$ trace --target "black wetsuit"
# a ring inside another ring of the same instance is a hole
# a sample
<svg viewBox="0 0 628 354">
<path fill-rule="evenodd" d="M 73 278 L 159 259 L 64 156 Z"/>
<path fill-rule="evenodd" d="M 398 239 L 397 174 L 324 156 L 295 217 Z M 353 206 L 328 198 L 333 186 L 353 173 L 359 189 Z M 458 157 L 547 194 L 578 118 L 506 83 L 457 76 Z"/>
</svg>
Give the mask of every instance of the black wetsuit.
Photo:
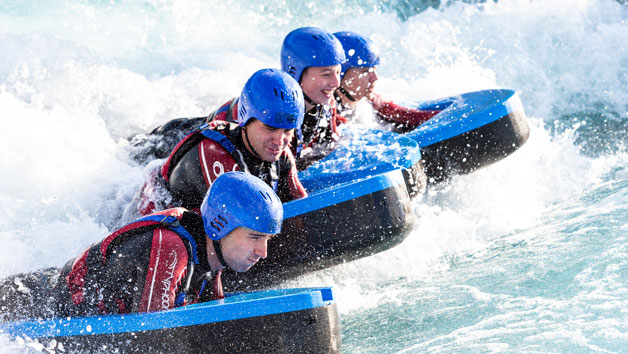
<svg viewBox="0 0 628 354">
<path fill-rule="evenodd" d="M 156 218 L 163 220 L 167 216 L 172 216 L 191 236 L 193 241 L 189 242 L 164 224 L 153 222 L 138 222 L 127 225 L 72 259 L 61 269 L 52 268 L 31 273 L 14 275 L 0 283 L 0 321 L 11 321 L 32 318 L 45 318 L 156 311 L 194 302 L 202 302 L 222 297 L 221 271 L 212 272 L 207 262 L 206 247 L 206 237 L 201 216 L 179 208 L 161 212 Z M 191 262 L 196 257 L 197 263 Z"/>
</svg>

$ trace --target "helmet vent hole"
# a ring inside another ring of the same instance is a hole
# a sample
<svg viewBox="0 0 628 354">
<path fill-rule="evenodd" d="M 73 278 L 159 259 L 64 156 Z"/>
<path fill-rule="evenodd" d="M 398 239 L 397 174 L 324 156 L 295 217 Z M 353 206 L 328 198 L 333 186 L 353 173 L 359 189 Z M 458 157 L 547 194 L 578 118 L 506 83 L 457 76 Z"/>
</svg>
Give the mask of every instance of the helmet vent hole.
<svg viewBox="0 0 628 354">
<path fill-rule="evenodd" d="M 222 221 L 225 223 L 223 224 L 228 224 L 229 222 L 221 215 L 216 216 Z"/>
<path fill-rule="evenodd" d="M 225 226 L 228 222 L 225 218 L 220 215 L 218 215 L 210 224 L 220 232 Z"/>
<path fill-rule="evenodd" d="M 281 99 L 284 100 L 286 100 L 284 98 L 283 91 L 280 91 Z"/>
<path fill-rule="evenodd" d="M 261 195 L 264 200 L 271 200 L 270 195 L 268 195 L 268 194 L 261 191 L 258 191 L 260 195 Z"/>
</svg>

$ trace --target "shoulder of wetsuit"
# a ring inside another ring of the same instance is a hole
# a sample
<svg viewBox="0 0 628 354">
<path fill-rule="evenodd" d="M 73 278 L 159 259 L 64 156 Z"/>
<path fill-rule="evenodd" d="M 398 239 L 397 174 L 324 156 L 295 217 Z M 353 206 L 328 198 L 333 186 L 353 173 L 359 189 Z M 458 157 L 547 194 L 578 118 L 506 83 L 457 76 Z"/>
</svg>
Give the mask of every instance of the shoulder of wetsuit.
<svg viewBox="0 0 628 354">
<path fill-rule="evenodd" d="M 206 117 L 205 122 L 208 123 L 212 121 L 219 121 L 236 122 L 236 118 L 238 118 L 233 116 L 237 114 L 237 106 L 238 98 L 232 98 L 232 99 L 223 104 L 215 111 L 211 113 Z"/>
<path fill-rule="evenodd" d="M 174 119 L 154 129 L 150 134 L 161 135 L 167 135 L 175 133 L 187 133 L 200 126 L 204 123 L 206 117 L 197 117 L 193 118 L 180 118 Z"/>
<path fill-rule="evenodd" d="M 236 137 L 240 132 L 242 128 L 236 123 L 215 120 L 215 121 L 210 122 L 208 128 L 219 132 L 224 135 L 231 137 Z"/>
<path fill-rule="evenodd" d="M 191 211 L 184 211 L 181 217 L 180 222 L 183 227 L 195 237 L 195 242 L 198 235 L 205 237 L 204 225 L 201 215 L 195 212 Z"/>
</svg>

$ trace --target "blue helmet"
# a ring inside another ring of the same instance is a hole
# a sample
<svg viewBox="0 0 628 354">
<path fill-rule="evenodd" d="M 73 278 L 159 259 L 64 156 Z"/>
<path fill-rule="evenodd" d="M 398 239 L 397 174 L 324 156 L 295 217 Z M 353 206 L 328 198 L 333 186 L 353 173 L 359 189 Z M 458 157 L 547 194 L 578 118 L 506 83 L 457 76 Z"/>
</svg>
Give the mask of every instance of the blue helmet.
<svg viewBox="0 0 628 354">
<path fill-rule="evenodd" d="M 261 233 L 276 234 L 280 232 L 283 219 L 283 205 L 273 190 L 259 178 L 247 173 L 236 171 L 222 174 L 212 184 L 203 201 L 200 208 L 206 234 L 212 240 L 220 240 L 236 228 L 243 226 Z"/>
<path fill-rule="evenodd" d="M 345 31 L 334 33 L 334 34 L 342 44 L 347 60 L 342 65 L 341 79 L 347 70 L 353 67 L 373 67 L 380 64 L 379 50 L 371 40 L 357 33 L 349 31 Z"/>
<path fill-rule="evenodd" d="M 252 117 L 271 127 L 285 129 L 296 129 L 299 140 L 301 136 L 301 126 L 303 122 L 305 108 L 302 90 L 299 84 L 289 75 L 277 69 L 261 69 L 253 74 L 246 83 L 239 98 L 238 109 L 238 122 L 240 126 L 245 126 Z"/>
<path fill-rule="evenodd" d="M 341 44 L 336 37 L 322 29 L 314 27 L 303 27 L 294 30 L 287 35 L 284 40 L 281 51 L 281 65 L 283 70 L 300 82 L 304 70 L 308 67 L 317 67 L 341 64 L 346 60 L 344 51 Z"/>
</svg>

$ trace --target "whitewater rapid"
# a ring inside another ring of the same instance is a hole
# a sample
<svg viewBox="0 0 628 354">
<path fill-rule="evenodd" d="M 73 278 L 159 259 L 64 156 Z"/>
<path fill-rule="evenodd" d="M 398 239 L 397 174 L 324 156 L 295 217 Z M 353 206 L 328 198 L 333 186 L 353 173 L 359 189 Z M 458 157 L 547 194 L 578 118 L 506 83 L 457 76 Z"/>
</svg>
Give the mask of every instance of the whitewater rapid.
<svg viewBox="0 0 628 354">
<path fill-rule="evenodd" d="M 145 169 L 129 160 L 127 138 L 177 117 L 203 116 L 238 93 L 248 76 L 262 67 L 278 67 L 281 41 L 290 30 L 307 24 L 331 31 L 352 30 L 368 35 L 383 49 L 377 91 L 398 102 L 409 103 L 488 88 L 510 88 L 519 92 L 531 129 L 530 139 L 521 149 L 495 165 L 428 190 L 425 197 L 415 202 L 415 229 L 404 243 L 386 252 L 297 279 L 284 286 L 334 285 L 342 320 L 343 353 L 405 352 L 622 352 L 626 345 L 626 249 L 623 242 L 628 234 L 625 203 L 628 187 L 626 143 L 628 104 L 628 5 L 614 0 L 573 0 L 562 2 L 508 0 L 479 2 L 451 1 L 432 8 L 433 1 L 403 2 L 352 1 L 312 2 L 166 0 L 126 1 L 34 1 L 27 4 L 10 0 L 0 5 L 0 152 L 0 206 L 0 276 L 62 264 L 111 231 L 143 180 Z M 13 342 L 0 333 L 2 353 L 42 349 Z"/>
</svg>

